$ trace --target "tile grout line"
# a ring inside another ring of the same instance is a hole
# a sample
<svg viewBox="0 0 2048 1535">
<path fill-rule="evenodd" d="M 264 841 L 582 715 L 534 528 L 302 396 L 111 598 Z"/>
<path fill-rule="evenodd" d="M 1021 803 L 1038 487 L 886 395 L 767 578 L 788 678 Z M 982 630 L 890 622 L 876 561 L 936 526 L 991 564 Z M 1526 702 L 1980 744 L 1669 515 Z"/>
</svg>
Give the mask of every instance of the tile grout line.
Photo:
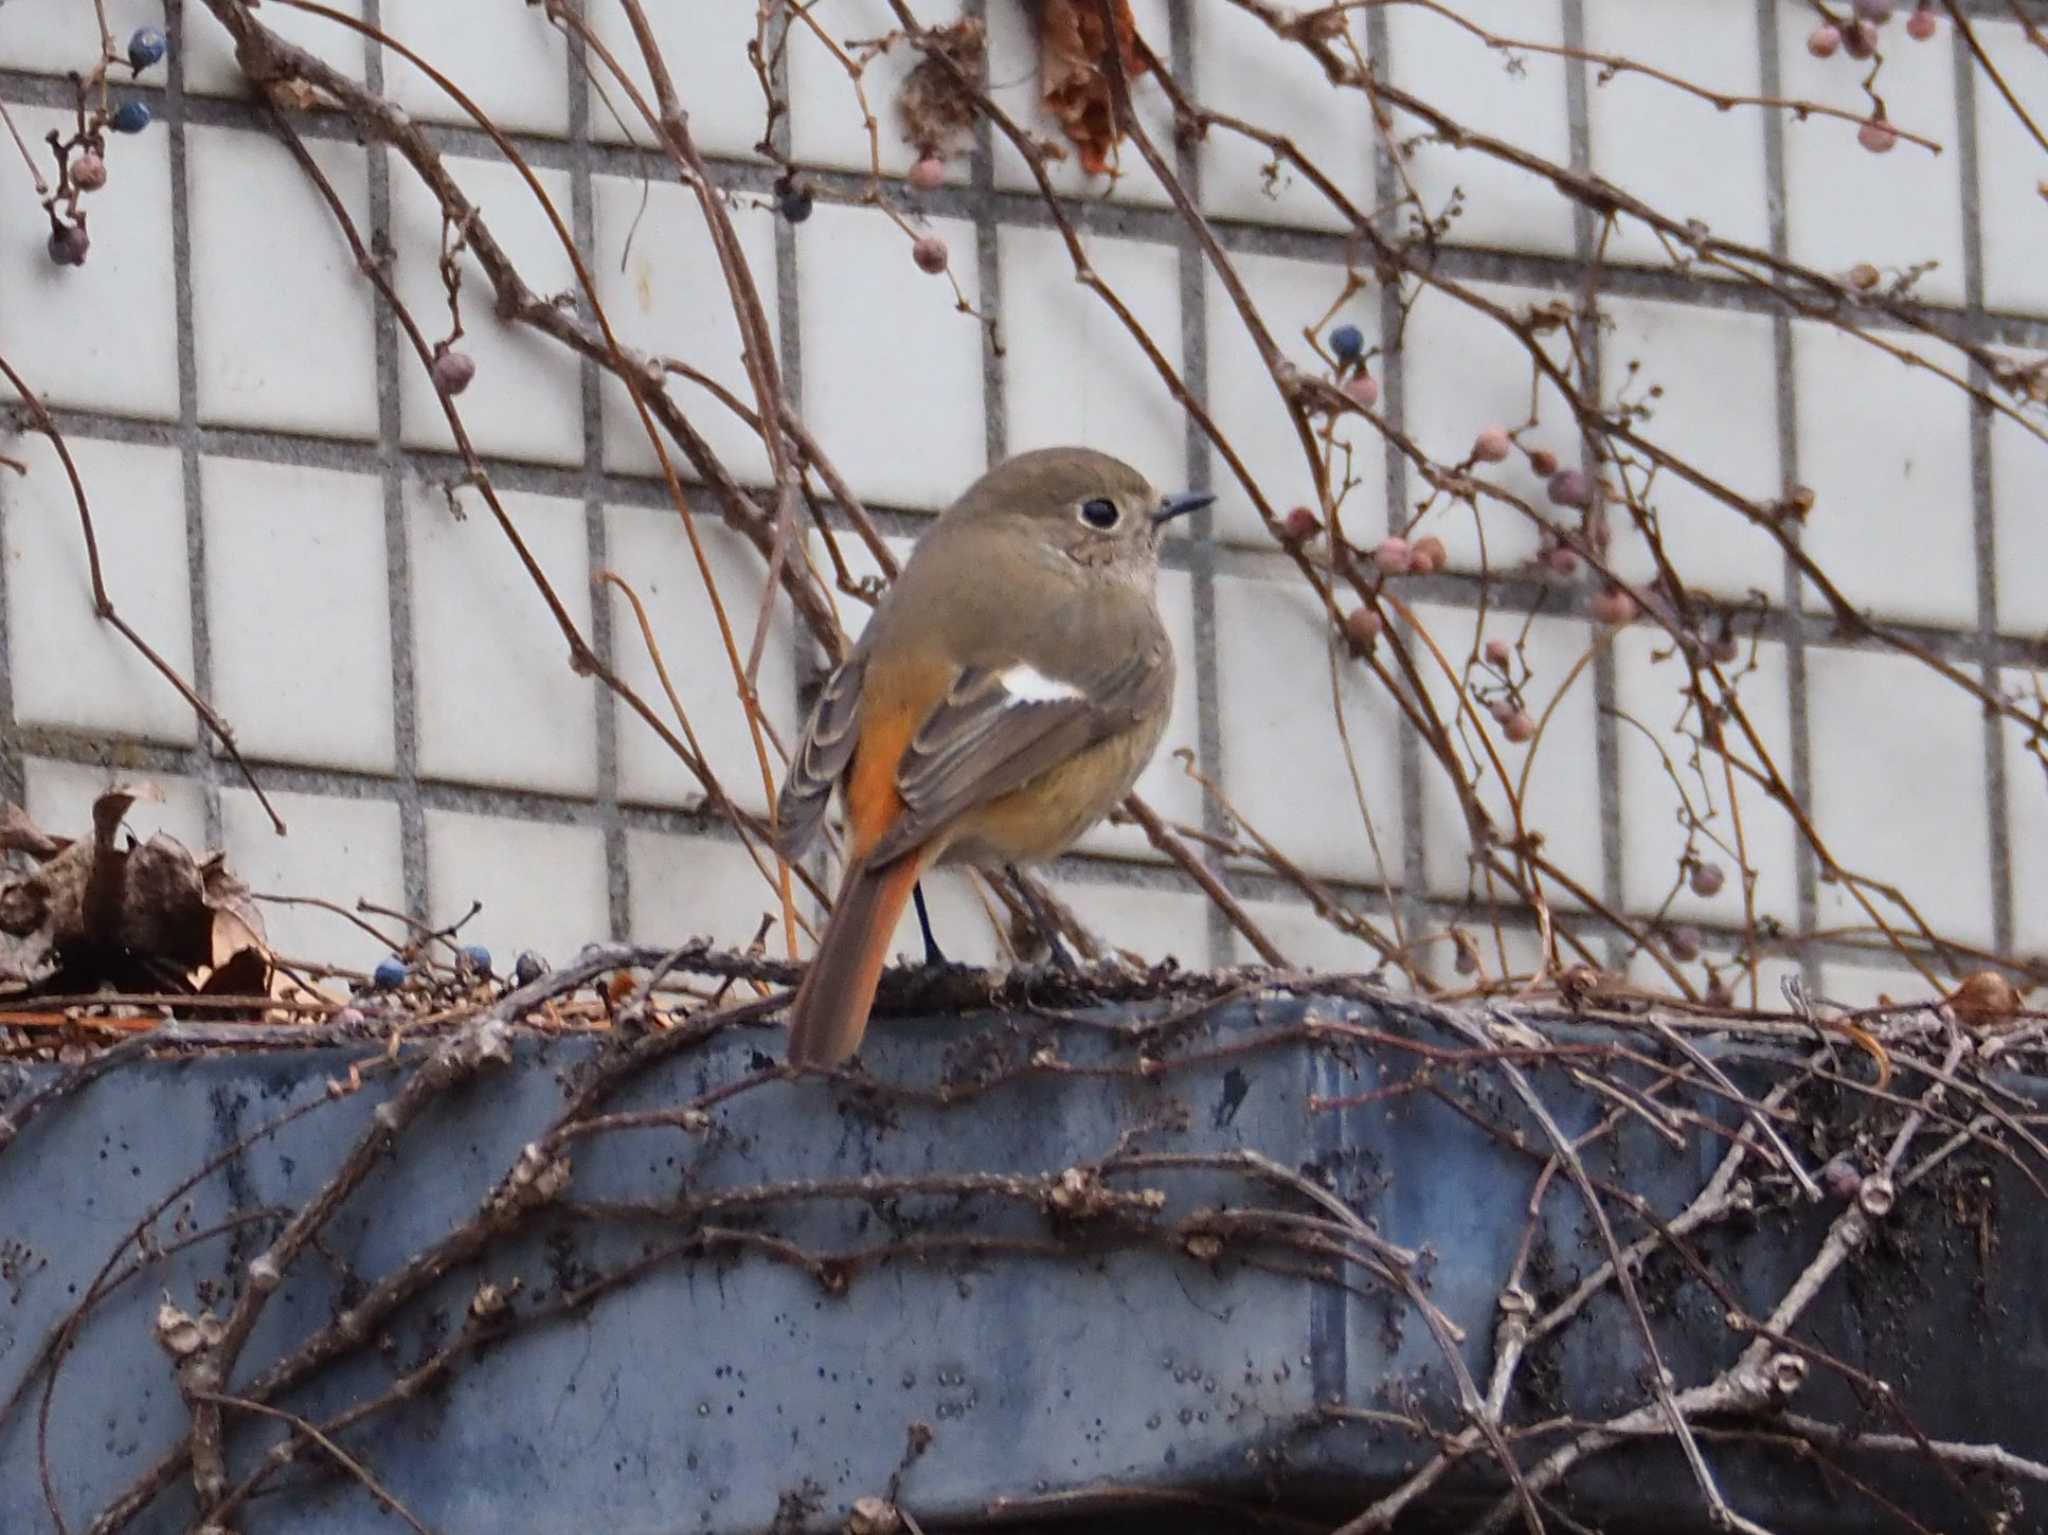
<svg viewBox="0 0 2048 1535">
<path fill-rule="evenodd" d="M 1230 792 L 1224 765 L 1213 509 L 1192 515 L 1185 537 L 1194 638 L 1197 715 L 1196 750 L 1202 773 L 1226 795 Z M 1176 239 L 1183 382 L 1195 399 L 1208 400 L 1207 264 L 1199 242 L 1183 225 Z M 1196 7 L 1189 7 L 1173 17 L 1169 56 L 1176 80 L 1195 79 L 1199 28 Z M 1213 489 L 1208 438 L 1192 416 L 1184 416 L 1184 477 L 1190 490 Z M 1208 967 L 1229 965 L 1239 951 L 1239 937 L 1219 906 L 1204 902 Z M 1194 143 L 1177 142 L 1174 172 L 1196 208 L 1202 207 L 1200 158 Z M 1234 895 L 1240 888 L 1222 856 L 1213 849 L 1197 849 L 1196 854 L 1213 877 Z M 1201 822 L 1205 831 L 1220 836 L 1227 830 L 1224 812 L 1212 795 L 1202 795 Z"/>
<path fill-rule="evenodd" d="M 1582 620 L 1588 642 L 1598 646 L 1594 659 L 1594 744 L 1600 827 L 1602 900 L 1609 910 L 1626 913 L 1623 871 L 1624 797 L 1620 758 L 1616 648 L 1600 625 Z M 1580 319 L 1584 332 L 1580 347 L 1584 365 L 1579 387 L 1597 403 L 1604 399 L 1603 340 L 1599 320 L 1603 271 L 1594 267 L 1601 233 L 1588 207 L 1573 203 L 1574 248 L 1585 275 Z M 1572 170 L 1584 176 L 1592 173 L 1587 65 L 1582 56 L 1565 60 L 1566 109 Z M 1582 55 L 1587 46 L 1584 0 L 1562 0 L 1563 37 L 1567 47 Z M 1616 931 L 1607 943 L 1609 969 L 1624 972 L 1630 945 L 1625 935 Z M 1601 465 L 1590 460 L 1581 466 L 1597 481 Z"/>
<path fill-rule="evenodd" d="M 595 584 L 596 573 L 609 566 L 602 381 L 596 360 L 582 358 L 578 370 L 583 456 L 581 471 L 588 587 L 590 594 L 590 647 L 607 668 L 616 665 L 611 591 Z M 619 757 L 620 709 L 610 689 L 594 679 L 590 688 L 597 777 L 594 803 L 603 837 L 609 937 L 619 942 L 631 933 L 631 874 L 627 840 L 619 812 L 620 761 Z M 563 28 L 570 152 L 571 233 L 587 267 L 596 272 L 596 241 L 590 122 L 590 90 L 584 65 L 585 50 L 580 33 Z M 588 295 L 578 294 L 578 313 L 587 322 L 594 318 Z M 578 12 L 587 14 L 588 6 L 578 2 Z"/>
<path fill-rule="evenodd" d="M 1425 817 L 1422 812 L 1426 769 L 1421 734 L 1404 711 L 1397 723 L 1397 784 L 1402 816 L 1401 872 L 1396 900 L 1404 929 L 1413 934 L 1424 924 L 1428 873 Z M 1406 433 L 1406 348 L 1395 346 L 1405 320 L 1399 284 L 1382 284 L 1378 291 L 1380 343 L 1383 349 L 1383 415 L 1396 430 Z M 1374 132 L 1375 196 L 1387 235 L 1398 233 L 1398 205 L 1403 191 L 1385 135 Z M 1383 455 L 1385 525 L 1389 533 L 1406 530 L 1408 495 L 1407 462 L 1401 453 L 1389 452 Z M 1389 75 L 1394 58 L 1390 27 L 1383 7 L 1366 12 L 1366 54 L 1377 74 Z M 1421 963 L 1411 938 L 1411 962 Z"/>
<path fill-rule="evenodd" d="M 1784 626 L 1783 641 L 1786 654 L 1792 793 L 1803 812 L 1812 815 L 1813 801 L 1806 628 L 1799 620 L 1802 581 L 1797 567 L 1788 553 L 1782 561 L 1781 605 L 1794 618 Z M 1787 491 L 1798 482 L 1800 472 L 1793 328 L 1790 317 L 1781 311 L 1772 315 L 1778 450 L 1781 484 Z M 1789 216 L 1784 127 L 1778 114 L 1766 114 L 1764 126 L 1765 171 L 1770 250 L 1782 258 L 1789 251 Z M 1797 839 L 1794 851 L 1798 932 L 1802 978 L 1809 992 L 1819 995 L 1822 976 L 1810 940 L 1818 925 L 1818 884 L 1816 855 L 1804 839 Z M 1761 94 L 1776 100 L 1783 92 L 1776 0 L 1756 0 Z M 1758 996 L 1757 1005 L 1770 1006 L 1769 999 Z"/>
<path fill-rule="evenodd" d="M 166 92 L 174 299 L 179 403 L 175 443 L 179 453 L 186 535 L 188 602 L 192 659 L 189 683 L 202 698 L 214 703 L 209 590 L 198 416 L 196 342 L 190 194 L 190 148 L 186 118 L 184 14 L 178 7 L 165 8 L 169 49 Z M 221 782 L 231 770 L 224 749 L 195 717 L 199 748 L 194 760 L 202 796 L 204 834 L 208 847 L 225 846 Z"/>
<path fill-rule="evenodd" d="M 395 788 L 400 820 L 401 871 L 407 912 L 417 920 L 429 920 L 432 894 L 424 806 L 420 790 L 418 679 L 412 564 L 405 490 L 407 460 L 402 435 L 400 380 L 403 367 L 396 316 L 382 299 L 372 298 L 374 353 L 378 390 L 377 460 L 383 495 L 388 616 L 391 659 Z M 366 149 L 371 246 L 389 276 L 395 273 L 389 150 L 374 146 Z M 366 40 L 366 83 L 380 95 L 384 89 L 382 48 Z M 364 0 L 364 20 L 381 29 L 381 0 Z"/>
<path fill-rule="evenodd" d="M 1964 302 L 1970 334 L 1983 340 L 1984 271 L 1974 62 L 1960 30 L 1950 25 L 1942 29 L 1951 49 L 1955 80 L 1958 171 L 1963 229 Z M 1997 548 L 1990 412 L 1974 400 L 1969 404 L 1971 469 L 1981 678 L 1988 692 L 1999 691 L 1998 641 Z M 2003 720 L 1987 711 L 1983 721 L 1985 794 L 1994 952 L 2011 955 L 2015 938 L 2015 899 Z M 1969 381 L 1978 389 L 1990 388 L 1989 374 L 1972 362 Z"/>
<path fill-rule="evenodd" d="M 1001 234 L 1006 226 L 992 197 L 994 186 L 994 131 L 988 117 L 975 114 L 969 179 L 977 200 L 973 224 L 976 246 L 978 306 L 993 322 L 982 326 L 983 416 L 986 464 L 991 468 L 1008 456 L 1007 390 L 1002 292 Z M 986 22 L 986 0 L 963 0 L 962 17 Z"/>
</svg>

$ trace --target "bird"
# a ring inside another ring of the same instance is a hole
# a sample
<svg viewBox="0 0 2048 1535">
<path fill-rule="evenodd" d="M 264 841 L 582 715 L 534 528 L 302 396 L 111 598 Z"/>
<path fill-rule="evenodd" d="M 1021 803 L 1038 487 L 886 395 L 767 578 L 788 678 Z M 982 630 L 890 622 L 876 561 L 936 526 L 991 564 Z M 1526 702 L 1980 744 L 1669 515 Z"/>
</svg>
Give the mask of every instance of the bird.
<svg viewBox="0 0 2048 1535">
<path fill-rule="evenodd" d="M 978 478 L 924 533 L 847 657 L 827 678 L 807 719 L 776 805 L 777 850 L 794 860 L 814 841 L 837 787 L 845 806 L 844 873 L 818 948 L 790 1006 L 787 1060 L 798 1067 L 836 1067 L 860 1046 L 894 930 L 921 877 L 936 864 L 999 866 L 1044 862 L 1064 852 L 1126 796 L 1159 745 L 1171 711 L 1176 661 L 1155 597 L 1161 541 L 1168 523 L 1213 503 L 1208 492 L 1160 493 L 1138 470 L 1103 452 L 1072 446 L 1020 452 Z"/>
</svg>

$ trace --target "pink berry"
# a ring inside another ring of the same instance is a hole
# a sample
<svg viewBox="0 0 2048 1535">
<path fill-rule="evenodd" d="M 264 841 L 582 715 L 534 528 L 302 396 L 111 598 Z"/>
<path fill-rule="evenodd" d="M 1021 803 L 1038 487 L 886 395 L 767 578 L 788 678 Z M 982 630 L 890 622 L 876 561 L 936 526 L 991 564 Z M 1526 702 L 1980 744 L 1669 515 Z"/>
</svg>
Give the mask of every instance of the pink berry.
<svg viewBox="0 0 2048 1535">
<path fill-rule="evenodd" d="M 1839 28 L 1831 24 L 1823 24 L 1810 33 L 1806 44 L 1809 54 L 1816 58 L 1826 59 L 1834 55 L 1844 39 Z"/>
<path fill-rule="evenodd" d="M 1871 24 L 1880 26 L 1889 21 L 1892 14 L 1892 5 L 1889 0 L 1855 0 L 1854 8 L 1858 16 Z"/>
<path fill-rule="evenodd" d="M 103 187 L 107 179 L 107 168 L 102 156 L 89 151 L 79 156 L 71 165 L 72 184 L 80 191 L 93 191 Z"/>
<path fill-rule="evenodd" d="M 1431 534 L 1415 541 L 1410 552 L 1410 570 L 1417 575 L 1433 574 L 1446 568 L 1448 561 L 1447 549 L 1442 540 Z"/>
<path fill-rule="evenodd" d="M 1372 557 L 1377 568 L 1385 575 L 1400 575 L 1408 573 L 1412 566 L 1412 549 L 1404 538 L 1389 536 L 1374 549 Z"/>
<path fill-rule="evenodd" d="M 1917 9 L 1906 23 L 1906 30 L 1909 36 L 1917 41 L 1927 41 L 1932 39 L 1938 31 L 1937 18 L 1930 9 Z"/>
<path fill-rule="evenodd" d="M 1288 544 L 1298 544 L 1310 540 L 1321 531 L 1322 524 L 1312 511 L 1303 505 L 1292 509 L 1282 521 L 1282 537 Z"/>
<path fill-rule="evenodd" d="M 908 179 L 913 187 L 920 191 L 928 192 L 938 189 L 944 183 L 945 169 L 943 160 L 936 156 L 927 156 L 917 161 L 910 170 Z"/>
<path fill-rule="evenodd" d="M 1493 425 L 1482 430 L 1476 437 L 1472 451 L 1474 459 L 1481 462 L 1496 463 L 1504 461 L 1510 456 L 1513 445 L 1507 430 L 1503 426 Z"/>
<path fill-rule="evenodd" d="M 1384 620 L 1378 612 L 1370 608 L 1362 607 L 1355 610 L 1344 620 L 1344 635 L 1354 650 L 1362 653 L 1370 649 L 1384 629 Z"/>
<path fill-rule="evenodd" d="M 1588 475 L 1577 469 L 1562 469 L 1550 477 L 1547 487 L 1548 498 L 1555 504 L 1564 507 L 1583 508 L 1591 504 L 1592 497 L 1592 485 Z"/>
<path fill-rule="evenodd" d="M 929 274 L 939 274 L 946 270 L 949 258 L 948 249 L 943 239 L 935 235 L 927 234 L 917 238 L 913 247 L 913 259 L 920 269 Z"/>
<path fill-rule="evenodd" d="M 1876 28 L 1867 21 L 1856 21 L 1843 34 L 1843 44 L 1850 58 L 1867 61 L 1874 56 L 1878 41 Z"/>
<path fill-rule="evenodd" d="M 451 349 L 442 349 L 435 354 L 431 367 L 432 376 L 438 388 L 450 396 L 462 393 L 474 379 L 477 369 L 475 361 L 468 354 Z"/>
<path fill-rule="evenodd" d="M 1343 385 L 1344 392 L 1362 407 L 1369 409 L 1376 405 L 1380 396 L 1380 385 L 1371 375 L 1359 371 Z"/>
<path fill-rule="evenodd" d="M 1898 135 L 1888 123 L 1874 119 L 1863 124 L 1858 133 L 1858 140 L 1862 147 L 1874 154 L 1887 153 L 1896 146 Z"/>
<path fill-rule="evenodd" d="M 1516 711 L 1503 724 L 1503 733 L 1508 741 L 1515 744 L 1525 744 L 1534 738 L 1536 731 L 1535 721 L 1525 711 Z"/>
<path fill-rule="evenodd" d="M 1578 570 L 1579 560 L 1575 551 L 1563 544 L 1550 549 L 1544 557 L 1545 563 L 1554 574 L 1567 577 L 1572 575 Z"/>
<path fill-rule="evenodd" d="M 1538 476 L 1548 479 L 1558 471 L 1558 460 L 1554 454 L 1544 449 L 1537 449 L 1530 454 L 1529 463 L 1531 471 Z"/>
<path fill-rule="evenodd" d="M 1509 720 L 1521 711 L 1516 701 L 1511 696 L 1503 695 L 1494 698 L 1487 705 L 1488 711 L 1497 722 L 1505 726 Z"/>
<path fill-rule="evenodd" d="M 1680 924 L 1671 928 L 1666 935 L 1667 946 L 1673 959 L 1681 963 L 1688 963 L 1697 958 L 1700 952 L 1702 936 L 1698 928 L 1688 924 Z"/>
<path fill-rule="evenodd" d="M 1632 622 L 1639 612 L 1637 601 L 1630 593 L 1618 587 L 1607 587 L 1589 600 L 1589 611 L 1596 621 L 1609 626 L 1621 626 Z"/>
<path fill-rule="evenodd" d="M 1511 663 L 1512 649 L 1508 641 L 1502 638 L 1496 637 L 1488 640 L 1485 644 L 1483 654 L 1487 664 L 1499 670 L 1505 671 Z"/>
<path fill-rule="evenodd" d="M 1720 892 L 1725 882 L 1724 872 L 1717 864 L 1702 862 L 1693 867 L 1690 878 L 1690 886 L 1695 894 L 1704 898 L 1711 898 Z"/>
</svg>

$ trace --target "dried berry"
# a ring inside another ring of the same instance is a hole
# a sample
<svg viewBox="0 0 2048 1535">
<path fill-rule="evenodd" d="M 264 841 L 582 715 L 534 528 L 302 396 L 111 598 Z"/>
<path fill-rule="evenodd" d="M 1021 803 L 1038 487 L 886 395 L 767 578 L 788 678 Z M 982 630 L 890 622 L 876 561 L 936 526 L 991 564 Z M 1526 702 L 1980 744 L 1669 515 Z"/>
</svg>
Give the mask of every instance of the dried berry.
<svg viewBox="0 0 2048 1535">
<path fill-rule="evenodd" d="M 147 129 L 153 119 L 151 111 L 147 104 L 139 100 L 130 100 L 122 103 L 108 118 L 109 125 L 116 131 L 125 134 L 137 134 Z"/>
<path fill-rule="evenodd" d="M 1562 507 L 1585 508 L 1592 502 L 1592 483 L 1584 472 L 1575 468 L 1560 469 L 1551 476 L 1547 485 L 1547 495 L 1551 502 Z"/>
<path fill-rule="evenodd" d="M 1361 371 L 1348 380 L 1343 386 L 1345 393 L 1362 407 L 1369 409 L 1376 405 L 1380 396 L 1380 386 L 1372 376 Z"/>
<path fill-rule="evenodd" d="M 929 274 L 937 274 L 946 271 L 949 258 L 948 249 L 943 239 L 933 234 L 918 236 L 913 247 L 913 259 L 920 269 Z"/>
<path fill-rule="evenodd" d="M 103 187 L 107 179 L 107 168 L 104 159 L 98 154 L 87 151 L 73 161 L 70 168 L 72 183 L 80 191 L 94 191 Z"/>
<path fill-rule="evenodd" d="M 1707 862 L 1694 864 L 1690 877 L 1690 885 L 1693 892 L 1703 898 L 1710 898 L 1718 894 L 1725 884 L 1725 874 L 1718 864 Z"/>
<path fill-rule="evenodd" d="M 1891 0 L 1855 0 L 1854 9 L 1858 16 L 1869 23 L 1881 26 L 1890 20 L 1893 9 Z"/>
<path fill-rule="evenodd" d="M 1397 536 L 1390 536 L 1377 545 L 1373 552 L 1373 561 L 1383 575 L 1405 575 L 1412 567 L 1412 550 L 1407 541 Z"/>
<path fill-rule="evenodd" d="M 1472 454 L 1476 461 L 1494 463 L 1501 462 L 1509 458 L 1513 445 L 1505 426 L 1493 425 L 1485 428 L 1475 438 Z"/>
<path fill-rule="evenodd" d="M 1879 269 L 1870 263 L 1862 262 L 1852 267 L 1847 274 L 1847 280 L 1850 286 L 1860 291 L 1867 291 L 1876 287 L 1882 279 Z"/>
<path fill-rule="evenodd" d="M 1297 506 L 1287 514 L 1282 523 L 1282 538 L 1290 544 L 1301 544 L 1313 538 L 1321 531 L 1322 524 L 1313 512 L 1305 506 Z"/>
<path fill-rule="evenodd" d="M 1423 575 L 1433 574 L 1446 568 L 1448 561 L 1447 549 L 1440 537 L 1429 535 L 1415 541 L 1410 550 L 1410 569 L 1414 574 Z"/>
<path fill-rule="evenodd" d="M 1536 449 L 1529 456 L 1529 464 L 1533 473 L 1547 479 L 1558 471 L 1559 464 L 1555 454 L 1545 449 Z"/>
<path fill-rule="evenodd" d="M 1806 45 L 1810 56 L 1823 59 L 1833 56 L 1842 44 L 1843 36 L 1839 28 L 1831 24 L 1823 24 L 1809 34 Z"/>
<path fill-rule="evenodd" d="M 923 192 L 934 191 L 943 185 L 945 176 L 944 160 L 936 156 L 927 156 L 918 160 L 911 168 L 908 178 L 912 187 Z"/>
<path fill-rule="evenodd" d="M 1353 363 L 1362 355 L 1364 348 L 1364 339 L 1359 327 L 1345 323 L 1331 330 L 1328 339 L 1332 353 L 1342 363 Z"/>
<path fill-rule="evenodd" d="M 793 225 L 803 223 L 808 220 L 814 210 L 814 198 L 809 189 L 799 184 L 792 183 L 777 186 L 777 210 L 786 221 Z"/>
<path fill-rule="evenodd" d="M 474 379 L 477 369 L 475 361 L 467 353 L 444 347 L 435 354 L 431 369 L 434 382 L 439 389 L 451 396 L 462 393 Z"/>
<path fill-rule="evenodd" d="M 547 972 L 548 966 L 540 956 L 532 951 L 522 951 L 515 962 L 514 979 L 519 986 L 531 985 Z"/>
<path fill-rule="evenodd" d="M 163 31 L 154 27 L 141 27 L 132 34 L 127 43 L 127 57 L 131 66 L 137 73 L 159 62 L 164 58 L 167 48 L 167 39 Z"/>
<path fill-rule="evenodd" d="M 1938 29 L 1938 21 L 1932 10 L 1924 7 L 1916 10 L 1906 23 L 1906 30 L 1909 36 L 1917 41 L 1928 41 L 1936 36 Z"/>
<path fill-rule="evenodd" d="M 1876 28 L 1868 21 L 1857 21 L 1843 32 L 1843 45 L 1850 58 L 1867 61 L 1875 55 L 1878 40 Z"/>
<path fill-rule="evenodd" d="M 83 266 L 91 244 L 84 225 L 65 225 L 53 229 L 47 244 L 48 254 L 54 263 L 64 266 Z"/>
<path fill-rule="evenodd" d="M 1599 623 L 1612 626 L 1621 626 L 1632 622 L 1639 613 L 1639 604 L 1630 593 L 1618 587 L 1609 586 L 1592 597 L 1588 605 L 1591 616 Z"/>
<path fill-rule="evenodd" d="M 1559 576 L 1568 577 L 1575 574 L 1579 566 L 1579 558 L 1575 551 L 1568 546 L 1558 545 L 1549 550 L 1543 557 L 1545 564 L 1551 572 Z"/>
<path fill-rule="evenodd" d="M 1689 963 L 1698 958 L 1701 948 L 1701 935 L 1699 929 L 1689 924 L 1680 924 L 1671 928 L 1666 935 L 1667 946 L 1672 958 L 1680 963 Z"/>
<path fill-rule="evenodd" d="M 1384 629 L 1384 620 L 1376 610 L 1361 606 L 1346 617 L 1344 624 L 1344 633 L 1347 641 L 1354 650 L 1361 653 L 1370 650 Z"/>
</svg>

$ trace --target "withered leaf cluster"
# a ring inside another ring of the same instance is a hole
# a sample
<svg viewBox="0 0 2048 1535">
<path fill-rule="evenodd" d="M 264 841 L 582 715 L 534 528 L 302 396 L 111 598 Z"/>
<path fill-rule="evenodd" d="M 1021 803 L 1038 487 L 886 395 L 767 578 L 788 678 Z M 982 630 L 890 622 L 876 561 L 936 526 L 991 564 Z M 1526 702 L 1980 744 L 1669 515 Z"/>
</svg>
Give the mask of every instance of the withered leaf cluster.
<svg viewBox="0 0 2048 1535">
<path fill-rule="evenodd" d="M 94 802 L 91 836 L 77 840 L 45 832 L 17 805 L 0 802 L 0 987 L 13 983 L 34 991 L 85 991 L 106 985 L 214 995 L 266 994 L 272 978 L 264 925 L 246 886 L 227 870 L 223 853 L 199 859 L 175 838 L 159 833 L 142 842 L 120 829 L 136 800 L 161 796 L 149 785 L 129 785 L 108 790 Z"/>
<path fill-rule="evenodd" d="M 1045 107 L 1056 117 L 1077 149 L 1081 166 L 1091 175 L 1112 174 L 1123 131 L 1117 120 L 1106 59 L 1111 45 L 1097 8 L 1087 0 L 1039 0 L 1040 86 Z M 1137 31 L 1129 0 L 1117 0 L 1114 39 L 1126 78 L 1134 78 L 1149 68 L 1137 46 Z"/>
</svg>

